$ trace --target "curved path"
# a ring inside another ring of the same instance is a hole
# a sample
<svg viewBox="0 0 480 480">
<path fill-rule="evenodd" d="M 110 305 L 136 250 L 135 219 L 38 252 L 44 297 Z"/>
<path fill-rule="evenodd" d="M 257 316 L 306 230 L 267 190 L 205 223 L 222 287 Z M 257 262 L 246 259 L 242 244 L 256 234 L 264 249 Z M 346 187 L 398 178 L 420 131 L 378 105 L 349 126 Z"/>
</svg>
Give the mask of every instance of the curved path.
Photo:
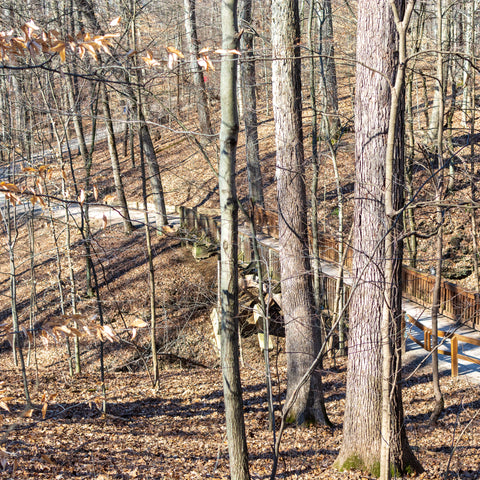
<svg viewBox="0 0 480 480">
<path fill-rule="evenodd" d="M 406 353 L 404 357 L 404 364 L 427 365 L 431 362 L 431 353 L 425 350 L 411 339 L 407 337 L 406 346 Z M 480 332 L 469 327 L 457 324 L 445 316 L 439 315 L 439 329 L 447 333 L 456 333 L 475 339 L 480 343 Z M 104 215 L 110 225 L 121 223 L 122 219 L 115 207 L 97 204 L 90 207 L 90 216 L 92 220 L 96 220 L 104 224 Z M 403 310 L 425 327 L 431 328 L 431 314 L 429 309 L 404 298 L 403 303 Z M 480 365 L 459 358 L 458 363 L 458 374 L 475 383 L 480 383 Z M 459 342 L 458 349 L 459 353 L 473 358 L 480 359 L 480 346 Z M 144 225 L 144 210 L 137 208 L 137 204 L 129 204 L 130 215 L 133 222 L 140 225 Z M 278 242 L 275 238 L 264 235 L 258 235 L 259 243 L 271 249 L 278 251 Z M 417 326 L 407 323 L 407 333 L 413 336 L 418 342 L 423 343 L 424 339 L 424 334 Z M 175 207 L 167 207 L 169 223 L 173 227 L 180 226 L 180 217 Z M 450 374 L 451 368 L 450 357 L 445 355 L 439 355 L 439 365 L 441 373 Z M 337 267 L 334 263 L 322 261 L 322 271 L 325 275 L 335 278 L 337 273 Z M 76 206 L 70 206 L 69 211 L 74 218 L 80 216 L 80 208 Z M 54 210 L 55 217 L 60 218 L 64 216 L 64 208 L 59 208 Z M 249 235 L 249 229 L 240 225 L 239 229 L 244 235 Z M 450 340 L 446 340 L 442 348 L 450 350 Z M 345 282 L 350 285 L 353 283 L 351 278 L 346 277 Z M 155 216 L 150 213 L 150 221 L 155 222 Z M 153 206 L 147 205 L 148 210 L 153 211 Z"/>
</svg>

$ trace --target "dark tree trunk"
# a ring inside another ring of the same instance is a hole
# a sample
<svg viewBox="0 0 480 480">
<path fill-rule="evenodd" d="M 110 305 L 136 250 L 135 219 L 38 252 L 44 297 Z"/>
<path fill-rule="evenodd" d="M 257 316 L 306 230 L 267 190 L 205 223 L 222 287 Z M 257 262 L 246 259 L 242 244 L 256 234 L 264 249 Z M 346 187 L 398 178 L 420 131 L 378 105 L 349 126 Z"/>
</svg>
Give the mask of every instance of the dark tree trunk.
<svg viewBox="0 0 480 480">
<path fill-rule="evenodd" d="M 319 323 L 314 313 L 307 229 L 307 207 L 304 177 L 304 158 L 301 107 L 300 60 L 298 43 L 300 38 L 298 8 L 298 2 L 294 0 L 274 0 L 272 4 L 273 88 L 274 117 L 276 130 L 277 164 L 276 174 L 279 216 L 279 242 L 281 273 L 282 305 L 286 328 L 287 377 L 287 401 L 289 400 L 303 376 L 317 356 L 321 343 L 321 335 Z M 287 421 L 303 425 L 314 423 L 328 423 L 325 410 L 320 372 L 317 369 L 299 391 L 296 399 L 287 415 Z"/>
</svg>

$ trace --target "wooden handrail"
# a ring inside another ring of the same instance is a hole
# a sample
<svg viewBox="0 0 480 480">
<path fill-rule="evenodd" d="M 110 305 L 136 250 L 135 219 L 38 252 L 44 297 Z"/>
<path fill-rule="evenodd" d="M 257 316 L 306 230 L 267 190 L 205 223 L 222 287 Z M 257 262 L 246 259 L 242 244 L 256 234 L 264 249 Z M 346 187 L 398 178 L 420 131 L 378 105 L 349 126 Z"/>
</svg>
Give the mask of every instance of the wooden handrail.
<svg viewBox="0 0 480 480">
<path fill-rule="evenodd" d="M 440 298 L 441 302 L 440 313 L 453 320 L 467 324 L 480 331 L 480 294 L 469 291 L 453 283 L 442 281 Z M 427 273 L 421 272 L 411 267 L 404 265 L 402 269 L 402 281 L 403 295 L 419 304 L 430 307 L 432 302 L 432 295 L 435 277 Z M 217 219 L 212 222 L 212 217 L 218 216 L 218 210 L 209 210 L 184 207 L 180 207 L 181 222 L 190 229 L 194 229 L 207 238 L 214 241 L 219 239 L 220 229 Z M 255 206 L 253 218 L 256 229 L 260 232 L 278 239 L 278 213 Z M 337 241 L 333 236 L 321 234 L 319 238 L 321 259 L 332 262 L 339 262 Z M 268 267 L 270 272 L 278 279 L 279 275 L 278 261 Z M 352 263 L 352 249 L 348 248 L 347 252 L 346 267 L 351 269 Z M 251 261 L 251 258 L 245 258 L 246 261 Z M 266 246 L 264 250 L 270 250 Z M 266 258 L 273 256 L 269 254 Z"/>
<path fill-rule="evenodd" d="M 462 359 L 471 363 L 480 364 L 480 359 L 479 359 L 462 354 L 458 352 L 458 343 L 461 342 L 471 344 L 476 346 L 480 346 L 480 340 L 452 332 L 447 332 L 439 330 L 437 334 L 439 338 L 445 338 L 450 340 L 450 350 L 438 349 L 438 353 L 441 354 L 451 356 L 451 377 L 458 377 L 458 359 Z M 422 324 L 408 314 L 404 314 L 409 323 L 415 326 L 424 332 L 424 343 L 422 343 L 408 332 L 408 337 L 427 351 L 431 351 L 431 343 L 432 329 Z"/>
</svg>

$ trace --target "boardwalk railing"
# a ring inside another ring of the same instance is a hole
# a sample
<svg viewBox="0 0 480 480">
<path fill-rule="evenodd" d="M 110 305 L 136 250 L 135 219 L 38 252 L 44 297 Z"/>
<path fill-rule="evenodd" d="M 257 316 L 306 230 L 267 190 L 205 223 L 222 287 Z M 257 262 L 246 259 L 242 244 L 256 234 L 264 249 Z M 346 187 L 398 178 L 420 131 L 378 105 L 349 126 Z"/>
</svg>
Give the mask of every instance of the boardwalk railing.
<svg viewBox="0 0 480 480">
<path fill-rule="evenodd" d="M 451 319 L 468 325 L 480 331 L 480 294 L 471 292 L 453 283 L 442 281 L 441 290 L 441 305 L 440 312 L 445 316 Z M 425 306 L 431 306 L 433 289 L 435 277 L 404 265 L 402 271 L 403 296 Z M 218 241 L 220 234 L 219 214 L 215 215 L 194 208 L 180 207 L 180 214 L 182 225 L 213 241 Z M 253 216 L 256 230 L 271 237 L 278 239 L 278 213 L 256 207 Z M 264 261 L 263 267 L 271 278 L 279 280 L 280 274 L 277 250 L 260 242 L 260 256 Z M 339 263 L 338 242 L 333 236 L 322 234 L 319 242 L 320 256 L 323 260 L 335 263 Z M 239 233 L 239 253 L 243 261 L 248 262 L 254 260 L 250 235 Z M 347 253 L 346 264 L 347 268 L 352 266 L 352 249 L 348 248 Z M 327 300 L 331 299 L 327 291 Z"/>
<path fill-rule="evenodd" d="M 438 333 L 438 338 L 445 340 L 437 341 L 438 347 L 438 354 L 447 355 L 451 357 L 451 376 L 454 377 L 458 376 L 458 360 L 460 359 L 465 360 L 471 363 L 480 364 L 480 359 L 469 356 L 459 352 L 459 347 L 459 343 L 463 343 L 480 346 L 480 340 L 471 338 L 463 335 L 439 330 Z M 420 329 L 424 334 L 423 342 L 414 337 L 411 333 L 408 333 L 408 337 L 427 351 L 432 351 L 432 329 L 425 326 L 409 315 L 406 315 L 406 321 Z M 450 349 L 446 350 L 441 347 L 448 346 L 447 342 L 449 343 Z M 462 347 L 460 351 L 464 351 Z"/>
</svg>

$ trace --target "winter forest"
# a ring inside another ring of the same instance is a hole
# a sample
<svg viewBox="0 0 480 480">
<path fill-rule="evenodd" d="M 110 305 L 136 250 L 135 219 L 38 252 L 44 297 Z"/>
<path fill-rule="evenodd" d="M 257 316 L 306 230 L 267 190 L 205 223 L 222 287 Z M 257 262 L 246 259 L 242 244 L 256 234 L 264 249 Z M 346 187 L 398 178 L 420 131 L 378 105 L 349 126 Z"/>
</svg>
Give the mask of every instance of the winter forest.
<svg viewBox="0 0 480 480">
<path fill-rule="evenodd" d="M 21 0 L 3 0 L 0 11 L 0 478 L 11 479 L 365 479 L 480 479 L 480 257 L 479 253 L 480 105 L 479 0 Z"/>
</svg>

